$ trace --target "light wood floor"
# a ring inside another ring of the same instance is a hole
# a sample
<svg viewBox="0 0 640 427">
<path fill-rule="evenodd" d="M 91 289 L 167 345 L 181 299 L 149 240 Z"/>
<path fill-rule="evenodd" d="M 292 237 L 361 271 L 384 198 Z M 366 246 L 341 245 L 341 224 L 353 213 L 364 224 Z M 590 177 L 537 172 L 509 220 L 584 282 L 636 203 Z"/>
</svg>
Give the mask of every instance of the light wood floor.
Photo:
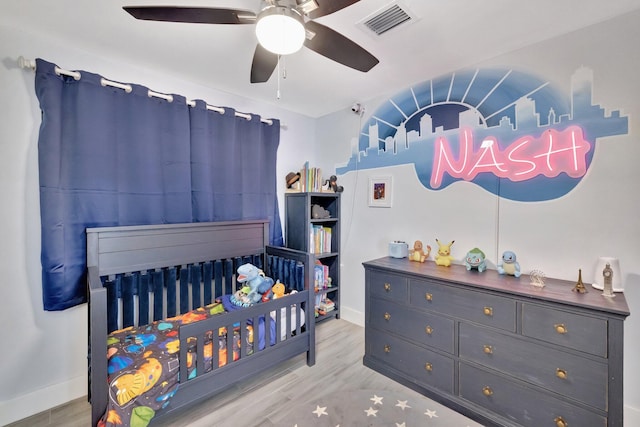
<svg viewBox="0 0 640 427">
<path fill-rule="evenodd" d="M 286 410 L 297 402 L 301 403 L 336 391 L 369 389 L 399 391 L 411 397 L 426 399 L 413 391 L 363 366 L 362 359 L 364 352 L 364 328 L 339 319 L 321 322 L 316 329 L 316 365 L 310 368 L 306 364 L 306 357 L 301 355 L 287 361 L 275 368 L 270 368 L 258 377 L 242 382 L 217 396 L 150 425 L 154 427 L 168 426 L 175 427 L 185 426 L 194 427 L 270 427 L 287 425 L 284 419 Z M 90 408 L 84 397 L 9 425 L 11 427 L 43 427 L 48 426 L 85 427 L 90 424 Z M 433 406 L 438 408 L 441 420 L 450 410 L 434 402 Z M 468 426 L 478 426 L 475 422 L 469 421 Z"/>
</svg>

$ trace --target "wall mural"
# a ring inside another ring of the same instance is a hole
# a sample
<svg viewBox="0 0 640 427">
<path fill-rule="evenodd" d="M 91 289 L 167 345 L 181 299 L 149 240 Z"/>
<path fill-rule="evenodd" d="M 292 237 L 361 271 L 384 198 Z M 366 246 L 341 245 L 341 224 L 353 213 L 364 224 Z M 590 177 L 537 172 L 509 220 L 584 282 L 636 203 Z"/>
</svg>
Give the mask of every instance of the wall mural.
<svg viewBox="0 0 640 427">
<path fill-rule="evenodd" d="M 571 76 L 571 92 L 568 97 L 548 82 L 526 73 L 509 69 L 483 69 L 463 71 L 418 84 L 399 93 L 380 106 L 363 127 L 358 141 L 354 142 L 351 156 L 347 163 L 336 168 L 337 174 L 344 174 L 350 171 L 413 163 L 420 181 L 427 189 L 440 190 L 457 181 L 469 181 L 501 197 L 518 201 L 539 201 L 555 199 L 569 193 L 585 175 L 592 161 L 596 140 L 603 137 L 628 133 L 628 117 L 621 115 L 619 110 L 608 113 L 598 105 L 592 104 L 593 71 L 583 66 Z"/>
</svg>

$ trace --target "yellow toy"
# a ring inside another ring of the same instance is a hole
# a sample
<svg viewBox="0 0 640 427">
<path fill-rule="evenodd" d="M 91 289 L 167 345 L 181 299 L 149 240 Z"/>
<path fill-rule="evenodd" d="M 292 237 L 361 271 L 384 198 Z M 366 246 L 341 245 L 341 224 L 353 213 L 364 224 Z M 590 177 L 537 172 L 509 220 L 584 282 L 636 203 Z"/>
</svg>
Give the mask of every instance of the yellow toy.
<svg viewBox="0 0 640 427">
<path fill-rule="evenodd" d="M 423 262 L 427 259 L 429 255 L 431 250 L 431 246 L 427 245 L 426 252 L 423 249 L 423 244 L 420 240 L 416 240 L 414 244 L 414 248 L 410 251 L 409 256 L 409 260 L 412 261 Z"/>
<path fill-rule="evenodd" d="M 435 261 L 436 265 L 445 266 L 450 266 L 454 258 L 450 255 L 451 253 L 451 247 L 454 242 L 454 240 L 447 244 L 441 244 L 437 238 L 436 241 L 439 247 L 437 253 L 435 257 Z"/>
<path fill-rule="evenodd" d="M 273 297 L 271 298 L 276 299 L 284 296 L 285 292 L 285 285 L 283 284 L 279 281 L 278 281 L 273 285 L 272 289 Z"/>
</svg>

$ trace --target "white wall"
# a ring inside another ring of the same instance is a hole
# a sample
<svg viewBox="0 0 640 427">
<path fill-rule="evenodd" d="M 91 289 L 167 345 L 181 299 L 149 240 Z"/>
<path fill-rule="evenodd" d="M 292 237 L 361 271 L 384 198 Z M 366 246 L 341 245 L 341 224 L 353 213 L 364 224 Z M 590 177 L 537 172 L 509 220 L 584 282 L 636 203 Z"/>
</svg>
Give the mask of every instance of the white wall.
<svg viewBox="0 0 640 427">
<path fill-rule="evenodd" d="M 160 92 L 183 94 L 188 99 L 203 99 L 212 105 L 229 106 L 239 111 L 260 114 L 264 117 L 278 117 L 286 127 L 281 133 L 278 168 L 279 187 L 284 189 L 284 177 L 288 171 L 299 169 L 306 158 L 313 161 L 315 120 L 265 104 L 260 104 L 232 95 L 191 84 L 174 75 L 167 75 L 144 68 L 144 64 L 130 64 L 111 56 L 107 58 L 75 49 L 70 41 L 54 40 L 47 35 L 30 32 L 0 24 L 0 49 L 2 61 L 0 68 L 0 102 L 2 106 L 0 117 L 0 198 L 3 206 L 0 212 L 1 235 L 0 246 L 0 269 L 4 276 L 0 283 L 0 340 L 4 348 L 0 366 L 0 426 L 86 395 L 87 309 L 84 305 L 61 312 L 46 312 L 42 309 L 37 138 L 40 121 L 40 112 L 34 89 L 34 73 L 17 68 L 16 60 L 21 55 L 29 59 L 40 57 L 69 69 L 84 69 L 118 81 L 138 83 Z M 283 200 L 280 196 L 280 209 L 283 216 Z"/>
<path fill-rule="evenodd" d="M 619 257 L 625 284 L 625 295 L 632 314 L 625 323 L 625 426 L 640 425 L 640 365 L 636 362 L 640 348 L 640 335 L 636 332 L 640 325 L 640 191 L 636 188 L 640 178 L 640 133 L 640 79 L 638 73 L 640 58 L 637 42 L 640 38 L 640 11 L 626 16 L 520 50 L 471 67 L 507 67 L 527 71 L 556 83 L 569 93 L 570 77 L 581 65 L 594 70 L 593 101 L 609 110 L 619 109 L 629 117 L 629 135 L 598 139 L 592 164 L 586 176 L 574 190 L 560 199 L 537 203 L 526 203 L 500 200 L 474 184 L 459 182 L 441 191 L 430 191 L 419 183 L 412 165 L 351 172 L 338 177 L 345 190 L 343 194 L 341 297 L 343 318 L 360 324 L 364 322 L 364 278 L 363 261 L 387 255 L 387 242 L 398 239 L 411 242 L 420 239 L 434 247 L 436 238 L 447 241 L 455 239 L 453 254 L 459 261 L 472 247 L 481 247 L 495 267 L 497 256 L 509 248 L 516 252 L 524 272 L 540 268 L 550 277 L 575 280 L 580 267 L 586 284 L 593 281 L 598 256 Z M 317 143 L 324 148 L 318 155 L 327 168 L 347 161 L 360 119 L 346 108 L 317 120 Z M 393 175 L 393 208 L 369 208 L 367 201 L 368 177 L 386 174 Z M 394 92 L 363 101 L 366 106 L 365 119 Z M 439 76 L 424 76 L 425 81 Z"/>
</svg>

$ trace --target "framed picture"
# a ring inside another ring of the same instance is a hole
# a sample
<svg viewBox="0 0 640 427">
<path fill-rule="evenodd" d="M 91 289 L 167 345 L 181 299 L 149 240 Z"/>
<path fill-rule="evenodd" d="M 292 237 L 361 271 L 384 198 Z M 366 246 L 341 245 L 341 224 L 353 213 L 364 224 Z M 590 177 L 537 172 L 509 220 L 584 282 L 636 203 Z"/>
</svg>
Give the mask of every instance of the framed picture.
<svg viewBox="0 0 640 427">
<path fill-rule="evenodd" d="M 373 177 L 369 178 L 368 199 L 369 207 L 392 207 L 392 176 L 381 176 L 379 177 Z"/>
</svg>

